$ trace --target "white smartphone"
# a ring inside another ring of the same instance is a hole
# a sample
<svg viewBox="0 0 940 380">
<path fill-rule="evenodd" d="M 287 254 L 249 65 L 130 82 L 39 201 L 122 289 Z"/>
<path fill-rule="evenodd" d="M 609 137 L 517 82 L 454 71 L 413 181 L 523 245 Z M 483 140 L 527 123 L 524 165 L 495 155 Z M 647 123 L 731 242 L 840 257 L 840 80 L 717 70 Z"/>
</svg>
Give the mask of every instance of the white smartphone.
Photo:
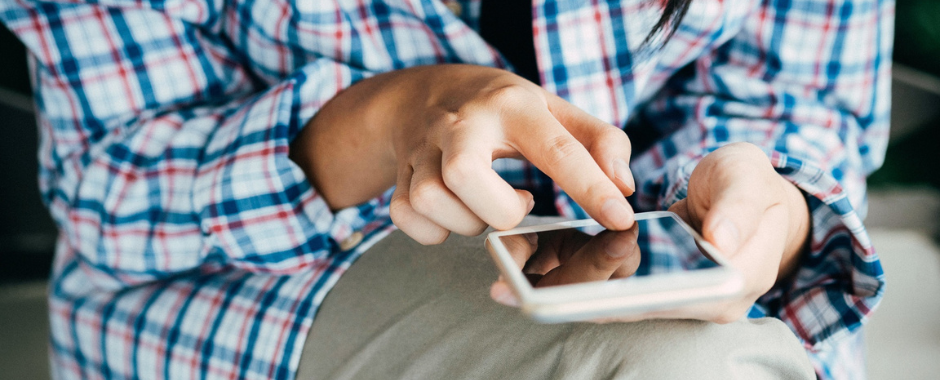
<svg viewBox="0 0 940 380">
<path fill-rule="evenodd" d="M 608 231 L 592 219 L 572 221 L 493 232 L 489 234 L 487 247 L 503 275 L 520 301 L 522 311 L 540 322 L 555 323 L 632 316 L 654 311 L 669 310 L 696 303 L 720 301 L 737 295 L 743 290 L 743 278 L 716 249 L 674 213 L 663 211 L 636 214 L 636 226 L 628 232 Z M 545 286 L 538 282 L 548 278 L 552 269 L 571 261 L 574 255 L 597 255 L 600 248 L 610 249 L 611 243 L 591 244 L 592 239 L 617 239 L 618 245 L 631 250 L 612 278 Z M 520 268 L 519 260 L 526 260 Z M 635 245 L 623 242 L 632 240 Z"/>
</svg>

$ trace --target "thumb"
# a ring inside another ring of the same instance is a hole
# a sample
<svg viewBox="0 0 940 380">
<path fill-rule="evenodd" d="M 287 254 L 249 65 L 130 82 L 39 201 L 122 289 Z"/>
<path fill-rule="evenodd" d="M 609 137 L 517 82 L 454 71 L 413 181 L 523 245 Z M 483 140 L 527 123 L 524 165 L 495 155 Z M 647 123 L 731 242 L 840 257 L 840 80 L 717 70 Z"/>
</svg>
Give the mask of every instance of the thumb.
<svg viewBox="0 0 940 380">
<path fill-rule="evenodd" d="M 678 215 L 681 219 L 694 228 L 698 228 L 698 223 L 694 222 L 690 215 L 688 208 L 688 199 L 686 198 L 678 201 L 668 208 L 668 211 L 672 212 Z"/>
<path fill-rule="evenodd" d="M 702 234 L 705 239 L 714 245 L 724 254 L 733 255 L 757 230 L 764 213 L 769 206 L 760 196 L 756 196 L 752 193 L 744 194 L 740 191 L 736 191 L 726 188 L 719 198 L 713 201 L 702 222 Z"/>
</svg>

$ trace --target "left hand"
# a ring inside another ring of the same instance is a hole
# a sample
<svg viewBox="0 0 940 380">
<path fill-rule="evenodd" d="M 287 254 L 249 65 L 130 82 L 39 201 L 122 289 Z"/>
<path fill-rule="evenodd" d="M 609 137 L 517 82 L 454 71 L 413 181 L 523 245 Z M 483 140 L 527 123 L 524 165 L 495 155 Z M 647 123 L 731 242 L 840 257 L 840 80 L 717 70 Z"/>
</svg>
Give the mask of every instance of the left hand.
<svg viewBox="0 0 940 380">
<path fill-rule="evenodd" d="M 697 165 L 689 180 L 688 197 L 669 208 L 702 234 L 704 238 L 716 247 L 745 278 L 744 292 L 737 298 L 719 305 L 709 304 L 695 306 L 656 317 L 691 318 L 723 323 L 733 322 L 744 316 L 757 299 L 771 289 L 776 282 L 789 276 L 795 270 L 809 234 L 810 218 L 806 202 L 798 188 L 775 172 L 766 154 L 754 145 L 747 143 L 733 143 L 725 146 L 708 155 Z"/>
<path fill-rule="evenodd" d="M 714 245 L 744 277 L 744 290 L 740 296 L 728 301 L 695 305 L 678 309 L 653 312 L 634 317 L 606 319 L 602 321 L 633 321 L 656 318 L 705 320 L 720 323 L 730 323 L 743 317 L 758 298 L 771 289 L 776 282 L 789 276 L 794 271 L 809 234 L 810 222 L 808 207 L 800 191 L 791 183 L 776 173 L 765 153 L 755 146 L 747 143 L 734 143 L 723 147 L 706 156 L 693 171 L 688 186 L 688 197 L 669 208 L 702 234 L 704 238 Z M 517 303 L 507 284 L 498 281 L 491 290 L 492 298 L 511 305 Z"/>
</svg>

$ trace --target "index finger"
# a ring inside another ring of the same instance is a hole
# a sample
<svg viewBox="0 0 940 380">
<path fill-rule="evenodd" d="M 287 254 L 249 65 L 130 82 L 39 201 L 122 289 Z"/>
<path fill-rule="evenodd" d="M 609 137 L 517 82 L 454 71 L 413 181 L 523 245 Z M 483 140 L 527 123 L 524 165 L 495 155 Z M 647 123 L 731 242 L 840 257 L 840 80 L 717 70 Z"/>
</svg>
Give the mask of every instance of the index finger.
<svg viewBox="0 0 940 380">
<path fill-rule="evenodd" d="M 509 122 L 521 127 L 514 129 L 516 134 L 511 137 L 516 149 L 531 162 L 550 177 L 591 216 L 607 229 L 614 230 L 626 230 L 634 224 L 634 212 L 619 189 L 601 169 L 586 148 L 546 110 L 534 116 L 524 117 Z"/>
<path fill-rule="evenodd" d="M 631 160 L 632 144 L 623 130 L 601 120 L 586 112 L 556 95 L 548 94 L 546 98 L 550 112 L 577 140 L 583 144 L 606 175 L 611 178 L 625 196 L 629 196 L 634 193 L 636 189 L 635 180 L 629 166 Z"/>
</svg>

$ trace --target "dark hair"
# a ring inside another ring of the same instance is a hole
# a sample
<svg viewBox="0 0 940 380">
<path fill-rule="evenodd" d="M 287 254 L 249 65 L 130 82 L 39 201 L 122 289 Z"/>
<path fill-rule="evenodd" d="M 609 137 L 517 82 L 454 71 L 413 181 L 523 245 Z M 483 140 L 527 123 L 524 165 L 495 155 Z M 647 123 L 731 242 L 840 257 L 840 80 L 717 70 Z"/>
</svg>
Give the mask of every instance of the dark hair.
<svg viewBox="0 0 940 380">
<path fill-rule="evenodd" d="M 666 29 L 666 35 L 663 40 L 663 44 L 669 40 L 677 30 L 681 22 L 688 10 L 692 0 L 653 0 L 663 4 L 663 12 L 660 18 L 644 41 L 643 45 L 647 45 L 657 35 Z"/>
</svg>

